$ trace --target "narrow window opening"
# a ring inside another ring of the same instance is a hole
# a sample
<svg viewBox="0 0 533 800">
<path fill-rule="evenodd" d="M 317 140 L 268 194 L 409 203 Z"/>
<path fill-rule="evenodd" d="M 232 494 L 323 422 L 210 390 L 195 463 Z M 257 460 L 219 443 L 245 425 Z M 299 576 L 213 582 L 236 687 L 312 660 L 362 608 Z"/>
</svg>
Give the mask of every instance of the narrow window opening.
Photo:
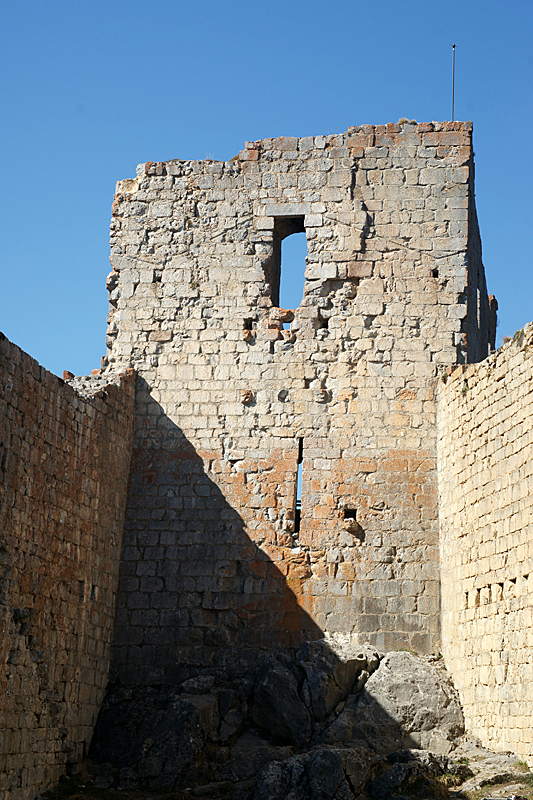
<svg viewBox="0 0 533 800">
<path fill-rule="evenodd" d="M 273 254 L 266 267 L 266 278 L 270 285 L 270 297 L 274 306 L 289 309 L 296 309 L 300 304 L 302 299 L 305 280 L 305 260 L 307 253 L 307 243 L 304 224 L 304 215 L 293 217 L 277 217 L 274 222 L 273 241 Z"/>
<path fill-rule="evenodd" d="M 349 519 L 356 520 L 356 515 L 357 511 L 358 510 L 354 509 L 345 508 L 344 511 L 344 519 Z"/>
<path fill-rule="evenodd" d="M 295 507 L 294 530 L 294 534 L 296 535 L 300 532 L 301 520 L 301 508 L 302 486 L 302 474 L 303 452 L 303 440 L 301 437 L 299 441 L 297 469 L 297 476 L 296 499 Z"/>
<path fill-rule="evenodd" d="M 282 243 L 280 289 L 279 307 L 284 308 L 295 309 L 300 306 L 304 294 L 305 270 L 307 251 L 307 241 L 305 232 L 298 232 L 286 238 Z"/>
<path fill-rule="evenodd" d="M 434 278 L 438 278 L 439 276 L 439 270 L 437 269 L 432 269 L 432 277 Z"/>
</svg>

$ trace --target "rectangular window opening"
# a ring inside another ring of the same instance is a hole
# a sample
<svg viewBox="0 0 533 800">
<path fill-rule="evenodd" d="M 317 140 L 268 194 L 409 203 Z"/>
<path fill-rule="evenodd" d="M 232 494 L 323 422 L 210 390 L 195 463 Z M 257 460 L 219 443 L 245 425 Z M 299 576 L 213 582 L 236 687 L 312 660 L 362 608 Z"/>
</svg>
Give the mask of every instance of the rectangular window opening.
<svg viewBox="0 0 533 800">
<path fill-rule="evenodd" d="M 270 296 L 273 306 L 291 309 L 297 308 L 301 302 L 305 279 L 305 256 L 307 252 L 307 243 L 305 235 L 304 215 L 289 217 L 275 217 L 274 222 L 272 256 L 265 265 L 266 279 L 270 286 Z M 294 234 L 304 234 L 304 237 L 294 237 L 290 245 L 285 249 L 282 268 L 282 242 Z"/>
</svg>

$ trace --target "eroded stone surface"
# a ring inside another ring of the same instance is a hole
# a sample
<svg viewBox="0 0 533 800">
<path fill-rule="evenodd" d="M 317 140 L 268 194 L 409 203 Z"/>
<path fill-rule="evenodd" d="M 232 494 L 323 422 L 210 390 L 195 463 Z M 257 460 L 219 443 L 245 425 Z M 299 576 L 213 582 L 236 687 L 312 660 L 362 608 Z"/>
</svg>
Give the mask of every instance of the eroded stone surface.
<svg viewBox="0 0 533 800">
<path fill-rule="evenodd" d="M 437 753 L 449 754 L 455 747 L 455 740 L 464 733 L 464 720 L 457 693 L 447 673 L 439 663 L 420 659 L 407 652 L 393 652 L 384 657 L 378 669 L 368 680 L 361 694 L 357 697 L 352 697 L 342 712 L 322 736 L 322 741 L 329 743 L 352 740 L 360 742 L 372 752 L 385 753 L 395 750 L 414 748 L 431 750 Z"/>
<path fill-rule="evenodd" d="M 295 648 L 326 635 L 335 653 L 347 641 L 387 650 L 404 647 L 417 652 L 433 652 L 439 643 L 435 407 L 435 378 L 447 365 L 485 357 L 494 326 L 484 282 L 474 204 L 471 123 L 429 124 L 355 127 L 337 136 L 269 139 L 247 144 L 237 159 L 229 163 L 178 161 L 141 165 L 136 179 L 119 182 L 113 208 L 107 369 L 133 364 L 138 372 L 137 416 L 114 653 L 114 677 L 124 685 L 177 683 L 205 667 L 258 664 L 266 651 Z M 280 308 L 279 289 L 282 239 L 301 230 L 307 235 L 304 296 L 297 309 Z M 302 469 L 301 515 L 296 514 L 298 461 Z"/>
</svg>

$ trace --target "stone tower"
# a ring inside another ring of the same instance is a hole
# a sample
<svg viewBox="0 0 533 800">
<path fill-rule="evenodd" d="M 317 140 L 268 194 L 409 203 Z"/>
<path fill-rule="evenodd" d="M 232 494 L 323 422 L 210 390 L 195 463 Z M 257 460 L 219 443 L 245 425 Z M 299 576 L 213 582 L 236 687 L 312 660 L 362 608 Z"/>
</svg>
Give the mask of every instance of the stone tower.
<svg viewBox="0 0 533 800">
<path fill-rule="evenodd" d="M 251 143 L 232 161 L 175 161 L 142 164 L 135 179 L 119 181 L 113 209 L 108 352 L 103 373 L 134 367 L 137 373 L 135 432 L 114 647 L 114 677 L 123 684 L 175 682 L 202 667 L 234 669 L 257 660 L 258 651 L 295 647 L 305 639 L 326 637 L 334 650 L 348 642 L 431 653 L 439 643 L 439 580 L 437 527 L 435 381 L 448 365 L 482 360 L 494 342 L 495 314 L 487 298 L 474 200 L 471 123 L 407 124 L 353 127 L 342 135 L 268 139 Z M 279 308 L 282 240 L 295 232 L 305 232 L 308 246 L 303 297 L 298 309 Z"/>
</svg>

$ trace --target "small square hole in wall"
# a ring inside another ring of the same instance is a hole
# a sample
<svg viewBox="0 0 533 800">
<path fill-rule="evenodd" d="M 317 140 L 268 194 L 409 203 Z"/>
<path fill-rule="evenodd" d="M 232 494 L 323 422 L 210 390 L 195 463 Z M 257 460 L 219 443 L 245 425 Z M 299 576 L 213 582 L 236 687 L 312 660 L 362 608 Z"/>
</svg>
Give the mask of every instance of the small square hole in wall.
<svg viewBox="0 0 533 800">
<path fill-rule="evenodd" d="M 365 532 L 357 520 L 357 509 L 351 508 L 343 508 L 343 526 L 345 530 L 353 536 L 356 542 L 363 543 L 365 539 Z"/>
<path fill-rule="evenodd" d="M 437 269 L 432 269 L 431 273 L 433 278 L 438 278 L 439 276 L 439 270 Z"/>
</svg>

